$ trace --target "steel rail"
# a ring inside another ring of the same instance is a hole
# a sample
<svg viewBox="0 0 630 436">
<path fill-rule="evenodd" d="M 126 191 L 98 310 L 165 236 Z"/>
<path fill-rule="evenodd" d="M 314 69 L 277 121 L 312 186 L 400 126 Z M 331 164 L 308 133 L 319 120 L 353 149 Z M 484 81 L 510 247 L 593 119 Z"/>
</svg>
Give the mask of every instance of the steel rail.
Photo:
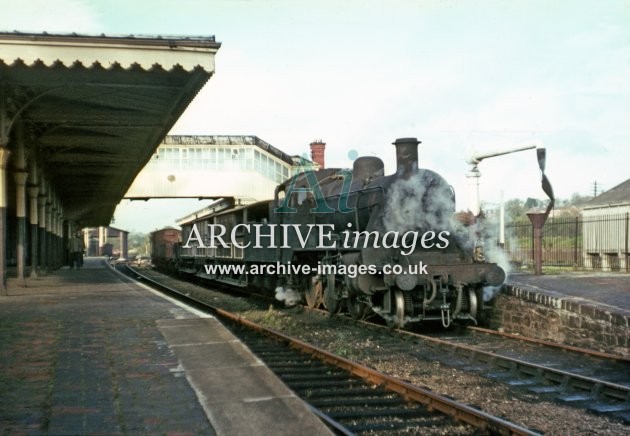
<svg viewBox="0 0 630 436">
<path fill-rule="evenodd" d="M 591 396 L 600 398 L 604 396 L 618 402 L 627 402 L 630 398 L 630 387 L 566 371 L 528 362 L 489 351 L 485 351 L 472 346 L 448 341 L 403 329 L 394 329 L 399 333 L 430 342 L 443 347 L 449 347 L 455 350 L 461 350 L 471 353 L 469 357 L 485 363 L 490 362 L 496 366 L 505 369 L 506 373 L 519 371 L 522 375 L 541 382 L 548 381 L 559 387 L 559 392 L 571 387 L 583 391 L 588 391 Z M 630 362 L 627 358 L 593 350 L 586 350 L 576 347 L 529 338 L 497 332 L 477 327 L 467 327 L 474 331 L 498 333 L 502 336 L 553 348 L 585 354 L 620 362 Z M 391 328 L 374 323 L 367 320 L 357 321 L 375 328 L 391 330 Z M 329 313 L 319 309 L 309 309 L 324 314 Z M 484 356 L 484 361 L 477 356 Z"/>
<path fill-rule="evenodd" d="M 500 336 L 512 339 L 550 347 L 588 355 L 595 357 L 623 362 L 630 363 L 630 357 L 622 356 L 583 348 L 549 341 L 512 334 L 474 326 L 468 326 L 467 329 L 476 332 L 478 332 L 490 335 Z"/>
<path fill-rule="evenodd" d="M 403 329 L 394 329 L 401 334 L 407 335 L 445 347 L 449 347 L 455 350 L 463 350 L 469 352 L 474 357 L 478 355 L 486 357 L 488 361 L 494 362 L 498 366 L 497 362 L 503 361 L 508 364 L 506 369 L 510 371 L 519 370 L 526 376 L 541 379 L 541 374 L 547 380 L 558 385 L 573 387 L 583 390 L 589 390 L 596 395 L 605 395 L 617 401 L 627 401 L 630 397 L 630 387 L 614 383 L 537 364 L 479 349 L 473 346 L 452 342 Z M 629 358 L 591 350 L 587 350 L 577 347 L 503 333 L 469 325 L 468 329 L 490 334 L 495 334 L 540 345 L 552 347 L 558 349 L 580 353 L 622 362 L 630 362 Z M 367 320 L 362 320 L 358 322 L 374 327 L 391 330 L 389 327 L 379 325 Z M 320 309 L 308 309 L 326 314 L 327 312 Z M 573 385 L 569 384 L 571 380 L 579 384 Z"/>
<path fill-rule="evenodd" d="M 584 390 L 590 390 L 600 395 L 605 395 L 619 401 L 625 401 L 630 395 L 630 387 L 557 369 L 534 363 L 524 361 L 520 359 L 505 356 L 489 351 L 485 351 L 468 345 L 455 343 L 432 337 L 416 333 L 403 330 L 397 330 L 402 334 L 407 335 L 444 347 L 448 347 L 457 350 L 462 350 L 471 353 L 471 357 L 481 356 L 486 357 L 488 361 L 493 362 L 502 361 L 508 364 L 506 369 L 511 371 L 519 370 L 528 377 L 544 378 L 559 385 L 565 385 L 572 380 L 579 383 L 580 385 L 568 385 Z"/>
<path fill-rule="evenodd" d="M 143 275 L 129 266 L 125 265 L 131 272 L 143 280 L 170 294 L 187 301 L 197 307 L 201 307 L 227 319 L 269 336 L 283 341 L 295 348 L 328 363 L 343 369 L 370 383 L 383 386 L 383 388 L 399 394 L 408 400 L 423 404 L 429 411 L 436 410 L 457 420 L 466 423 L 483 430 L 499 434 L 522 435 L 535 435 L 539 434 L 521 426 L 422 388 L 407 383 L 373 369 L 349 360 L 295 338 L 257 324 L 241 316 L 213 306 L 182 293 Z"/>
</svg>

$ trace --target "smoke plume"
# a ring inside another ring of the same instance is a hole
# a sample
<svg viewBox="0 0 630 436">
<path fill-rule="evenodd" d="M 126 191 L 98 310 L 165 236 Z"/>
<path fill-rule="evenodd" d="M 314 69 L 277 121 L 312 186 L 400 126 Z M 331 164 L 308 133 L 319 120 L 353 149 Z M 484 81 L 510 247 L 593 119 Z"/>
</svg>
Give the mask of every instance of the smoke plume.
<svg viewBox="0 0 630 436">
<path fill-rule="evenodd" d="M 403 233 L 407 231 L 420 230 L 425 231 L 432 230 L 438 232 L 451 229 L 450 219 L 455 209 L 454 195 L 451 188 L 441 176 L 430 170 L 421 169 L 416 171 L 407 178 L 398 178 L 389 188 L 383 216 L 383 225 L 386 231 L 397 231 Z"/>
</svg>

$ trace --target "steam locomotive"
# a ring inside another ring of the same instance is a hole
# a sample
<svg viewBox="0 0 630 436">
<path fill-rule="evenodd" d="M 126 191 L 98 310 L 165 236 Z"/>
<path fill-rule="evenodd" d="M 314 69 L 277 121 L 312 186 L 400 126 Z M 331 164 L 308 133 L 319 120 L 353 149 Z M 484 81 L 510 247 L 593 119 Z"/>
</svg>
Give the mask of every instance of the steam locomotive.
<svg viewBox="0 0 630 436">
<path fill-rule="evenodd" d="M 415 137 L 395 140 L 397 172 L 385 177 L 383 161 L 377 157 L 361 157 L 355 160 L 352 170 L 328 169 L 302 171 L 276 187 L 273 199 L 242 206 L 229 199 L 213 204 L 208 214 L 194 219 L 182 225 L 182 245 L 176 253 L 176 269 L 181 273 L 260 291 L 275 292 L 277 297 L 295 301 L 302 300 L 310 307 L 324 306 L 332 315 L 344 308 L 357 320 L 372 314 L 380 315 L 392 328 L 429 320 L 440 321 L 446 328 L 456 321 L 475 322 L 482 315 L 484 286 L 499 286 L 505 279 L 505 272 L 498 266 L 485 260 L 482 247 L 454 220 L 455 196 L 451 186 L 439 175 L 431 170 L 418 168 L 418 142 Z"/>
</svg>

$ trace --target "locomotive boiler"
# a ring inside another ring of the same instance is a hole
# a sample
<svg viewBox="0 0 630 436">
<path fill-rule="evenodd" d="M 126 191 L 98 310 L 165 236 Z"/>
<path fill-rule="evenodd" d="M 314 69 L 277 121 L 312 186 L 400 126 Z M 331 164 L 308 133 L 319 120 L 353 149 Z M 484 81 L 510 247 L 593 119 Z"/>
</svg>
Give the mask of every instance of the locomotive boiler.
<svg viewBox="0 0 630 436">
<path fill-rule="evenodd" d="M 205 278 L 241 286 L 277 292 L 286 297 L 304 300 L 309 307 L 324 305 L 332 315 L 345 307 L 354 318 L 361 319 L 372 313 L 382 317 L 390 326 L 399 327 L 422 321 L 440 321 L 446 328 L 455 321 L 476 322 L 482 314 L 484 286 L 499 286 L 505 279 L 505 272 L 498 266 L 485 260 L 482 249 L 454 219 L 455 195 L 450 185 L 438 173 L 418 167 L 418 141 L 414 138 L 400 138 L 395 141 L 397 172 L 385 177 L 383 161 L 376 157 L 361 157 L 355 160 L 352 170 L 330 169 L 299 172 L 276 188 L 273 199 L 245 206 L 225 204 L 211 213 L 183 225 L 183 245 L 178 262 L 179 270 Z"/>
</svg>

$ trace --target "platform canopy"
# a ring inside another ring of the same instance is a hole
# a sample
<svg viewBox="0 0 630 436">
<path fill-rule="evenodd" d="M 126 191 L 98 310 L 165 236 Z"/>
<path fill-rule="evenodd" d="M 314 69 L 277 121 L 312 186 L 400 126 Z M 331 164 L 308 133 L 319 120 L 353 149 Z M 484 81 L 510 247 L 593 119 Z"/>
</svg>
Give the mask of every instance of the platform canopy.
<svg viewBox="0 0 630 436">
<path fill-rule="evenodd" d="M 0 32 L 0 147 L 7 147 L 11 152 L 7 170 L 15 170 L 19 158 L 15 151 L 15 140 L 24 141 L 29 168 L 33 160 L 62 203 L 65 217 L 85 226 L 108 225 L 117 204 L 164 137 L 188 105 L 214 72 L 214 57 L 220 46 L 213 37 L 167 37 L 59 35 Z"/>
</svg>

